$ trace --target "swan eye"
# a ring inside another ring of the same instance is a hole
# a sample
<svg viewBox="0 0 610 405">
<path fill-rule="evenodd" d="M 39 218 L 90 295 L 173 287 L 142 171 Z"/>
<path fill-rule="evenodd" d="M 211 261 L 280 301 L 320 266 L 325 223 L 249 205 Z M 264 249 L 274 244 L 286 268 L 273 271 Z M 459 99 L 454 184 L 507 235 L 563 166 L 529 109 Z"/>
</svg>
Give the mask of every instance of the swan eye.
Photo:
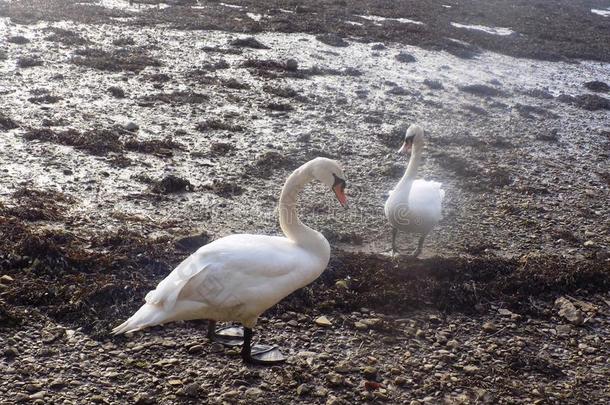
<svg viewBox="0 0 610 405">
<path fill-rule="evenodd" d="M 408 144 L 412 144 L 414 140 L 415 135 L 409 135 L 411 136 L 406 136 L 404 140 L 404 143 Z"/>
<path fill-rule="evenodd" d="M 333 172 L 334 182 L 334 183 L 332 187 L 334 189 L 338 187 L 339 187 L 340 190 L 344 190 L 346 186 L 346 181 L 335 174 Z"/>
</svg>

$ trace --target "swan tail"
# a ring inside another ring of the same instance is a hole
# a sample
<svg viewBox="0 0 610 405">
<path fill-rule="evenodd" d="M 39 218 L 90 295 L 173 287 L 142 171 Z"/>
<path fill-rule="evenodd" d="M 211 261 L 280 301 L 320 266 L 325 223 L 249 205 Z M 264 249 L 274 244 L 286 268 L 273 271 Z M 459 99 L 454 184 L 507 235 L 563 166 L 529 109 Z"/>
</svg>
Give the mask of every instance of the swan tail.
<svg viewBox="0 0 610 405">
<path fill-rule="evenodd" d="M 166 319 L 166 315 L 161 306 L 149 304 L 144 304 L 137 312 L 124 322 L 112 330 L 112 334 L 116 335 L 133 332 L 153 326 L 165 323 Z"/>
</svg>

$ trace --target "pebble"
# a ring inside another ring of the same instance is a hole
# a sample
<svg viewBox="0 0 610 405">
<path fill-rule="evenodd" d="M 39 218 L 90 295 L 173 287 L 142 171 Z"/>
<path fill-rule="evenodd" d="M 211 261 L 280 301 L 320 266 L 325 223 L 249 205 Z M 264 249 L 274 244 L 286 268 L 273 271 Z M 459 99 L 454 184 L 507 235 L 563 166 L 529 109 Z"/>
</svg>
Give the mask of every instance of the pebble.
<svg viewBox="0 0 610 405">
<path fill-rule="evenodd" d="M 290 71 L 294 71 L 298 70 L 298 67 L 299 65 L 297 60 L 291 58 L 286 61 L 286 69 Z"/>
<path fill-rule="evenodd" d="M 19 352 L 17 348 L 11 346 L 4 349 L 3 353 L 4 357 L 9 358 L 13 358 L 19 356 Z"/>
<path fill-rule="evenodd" d="M 256 387 L 250 387 L 252 388 L 248 388 L 245 392 L 246 396 L 251 397 L 256 397 L 260 396 L 263 392 L 260 388 Z"/>
<path fill-rule="evenodd" d="M 339 373 L 346 373 L 350 372 L 353 368 L 350 363 L 346 361 L 341 361 L 343 362 L 339 362 L 334 368 L 335 371 Z"/>
<path fill-rule="evenodd" d="M 570 322 L 575 325 L 582 325 L 584 322 L 584 317 L 582 311 L 576 308 L 574 304 L 564 297 L 556 298 L 555 304 L 555 308 L 558 308 L 558 314 Z"/>
<path fill-rule="evenodd" d="M 374 327 L 380 324 L 382 320 L 379 318 L 365 318 L 367 319 L 363 319 L 360 321 L 368 327 Z"/>
<path fill-rule="evenodd" d="M 62 388 L 66 386 L 66 384 L 64 381 L 57 379 L 55 380 L 53 380 L 50 384 L 49 382 L 49 387 L 52 389 L 57 389 Z"/>
<path fill-rule="evenodd" d="M 344 403 L 344 401 L 337 397 L 333 395 L 330 395 L 326 402 L 326 405 L 339 405 Z"/>
<path fill-rule="evenodd" d="M 555 329 L 557 334 L 562 336 L 569 335 L 571 334 L 572 328 L 568 325 L 557 325 Z"/>
<path fill-rule="evenodd" d="M 205 346 L 196 344 L 188 348 L 188 353 L 192 354 L 196 354 L 200 353 L 204 351 L 204 347 Z"/>
<path fill-rule="evenodd" d="M 327 374 L 326 378 L 330 385 L 333 386 L 339 386 L 343 384 L 344 380 L 343 376 L 335 372 L 331 372 Z"/>
<path fill-rule="evenodd" d="M 39 391 L 29 396 L 28 398 L 33 401 L 35 400 L 42 399 L 47 395 L 46 391 Z"/>
<path fill-rule="evenodd" d="M 328 394 L 329 390 L 323 387 L 317 387 L 313 395 L 317 397 L 326 397 Z"/>
<path fill-rule="evenodd" d="M 199 396 L 199 395 L 201 388 L 200 384 L 196 383 L 190 383 L 183 388 L 177 392 L 178 395 L 192 397 L 194 398 Z"/>
<path fill-rule="evenodd" d="M 367 330 L 368 328 L 368 326 L 362 322 L 358 321 L 357 320 L 354 324 L 354 327 L 359 330 Z"/>
<path fill-rule="evenodd" d="M 377 374 L 378 371 L 377 368 L 371 366 L 367 366 L 362 369 L 362 373 L 365 377 L 373 379 Z"/>
<path fill-rule="evenodd" d="M 311 391 L 311 387 L 308 385 L 304 383 L 300 385 L 296 388 L 297 395 L 302 396 L 309 394 Z"/>
<path fill-rule="evenodd" d="M 468 374 L 472 374 L 476 373 L 479 369 L 479 367 L 472 365 L 468 365 L 463 367 L 464 372 L 465 372 Z"/>
<path fill-rule="evenodd" d="M 126 130 L 134 132 L 135 131 L 139 130 L 139 125 L 132 121 L 129 121 L 123 126 Z"/>
<path fill-rule="evenodd" d="M 394 384 L 398 386 L 401 386 L 406 384 L 407 380 L 405 377 L 401 376 L 397 376 L 394 380 Z"/>
<path fill-rule="evenodd" d="M 331 321 L 325 316 L 321 316 L 317 318 L 316 318 L 314 322 L 316 325 L 324 327 L 328 327 L 332 325 Z"/>
<path fill-rule="evenodd" d="M 493 322 L 489 321 L 486 321 L 482 326 L 483 331 L 488 332 L 493 332 L 497 331 L 497 327 Z"/>
<path fill-rule="evenodd" d="M 14 281 L 13 277 L 12 277 L 8 275 L 2 275 L 0 278 L 0 283 L 5 284 L 9 284 L 13 282 Z"/>
<path fill-rule="evenodd" d="M 134 401 L 135 405 L 146 405 L 153 404 L 157 401 L 154 400 L 152 396 L 147 393 L 142 393 L 135 396 Z"/>
</svg>

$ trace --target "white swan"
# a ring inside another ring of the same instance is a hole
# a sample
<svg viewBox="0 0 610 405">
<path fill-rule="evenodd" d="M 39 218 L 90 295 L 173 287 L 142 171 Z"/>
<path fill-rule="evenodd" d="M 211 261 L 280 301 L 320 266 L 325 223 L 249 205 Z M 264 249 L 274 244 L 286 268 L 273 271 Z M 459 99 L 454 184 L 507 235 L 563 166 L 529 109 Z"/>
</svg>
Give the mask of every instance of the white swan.
<svg viewBox="0 0 610 405">
<path fill-rule="evenodd" d="M 180 320 L 209 319 L 208 336 L 215 340 L 231 345 L 243 344 L 241 353 L 244 361 L 253 363 L 270 364 L 286 360 L 277 348 L 257 346 L 251 347 L 252 329 L 262 313 L 288 295 L 314 281 L 327 266 L 330 256 L 330 245 L 322 234 L 301 223 L 297 215 L 296 205 L 298 194 L 306 184 L 315 179 L 332 188 L 342 206 L 346 206 L 344 173 L 336 161 L 324 158 L 316 158 L 296 169 L 288 178 L 282 190 L 279 205 L 279 222 L 285 237 L 248 234 L 237 234 L 222 238 L 202 247 L 182 262 L 152 291 L 146 295 L 144 305 L 125 322 L 113 329 L 114 334 L 128 333 L 152 326 Z M 215 321 L 238 321 L 244 326 L 243 333 L 232 336 L 220 335 L 215 329 Z"/>
<path fill-rule="evenodd" d="M 424 131 L 419 125 L 411 125 L 407 130 L 404 142 L 398 153 L 408 153 L 412 152 L 406 172 L 390 194 L 385 204 L 385 214 L 392 228 L 392 252 L 396 254 L 396 238 L 398 231 L 420 234 L 418 246 L 411 255 L 416 258 L 421 252 L 425 238 L 441 218 L 441 207 L 445 192 L 441 188 L 441 183 L 423 180 L 415 180 L 424 144 Z"/>
</svg>

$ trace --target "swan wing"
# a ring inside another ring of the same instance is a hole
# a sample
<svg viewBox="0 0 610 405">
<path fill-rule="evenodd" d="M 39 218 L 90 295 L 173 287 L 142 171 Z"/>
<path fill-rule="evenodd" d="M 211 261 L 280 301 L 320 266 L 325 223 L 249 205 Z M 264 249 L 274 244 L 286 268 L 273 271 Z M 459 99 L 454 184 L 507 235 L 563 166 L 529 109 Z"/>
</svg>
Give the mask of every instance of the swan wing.
<svg viewBox="0 0 610 405">
<path fill-rule="evenodd" d="M 415 180 L 411 188 L 409 195 L 409 208 L 416 212 L 426 214 L 426 217 L 438 220 L 441 216 L 442 201 L 445 193 L 441 188 L 442 184 L 438 182 L 422 180 Z"/>
<path fill-rule="evenodd" d="M 220 239 L 203 247 L 185 260 L 152 291 L 145 297 L 148 304 L 162 305 L 167 310 L 174 307 L 177 301 L 187 301 L 199 303 L 210 308 L 229 308 L 241 305 L 256 307 L 272 305 L 293 291 L 313 281 L 327 265 L 286 238 L 260 235 L 234 235 Z"/>
</svg>

